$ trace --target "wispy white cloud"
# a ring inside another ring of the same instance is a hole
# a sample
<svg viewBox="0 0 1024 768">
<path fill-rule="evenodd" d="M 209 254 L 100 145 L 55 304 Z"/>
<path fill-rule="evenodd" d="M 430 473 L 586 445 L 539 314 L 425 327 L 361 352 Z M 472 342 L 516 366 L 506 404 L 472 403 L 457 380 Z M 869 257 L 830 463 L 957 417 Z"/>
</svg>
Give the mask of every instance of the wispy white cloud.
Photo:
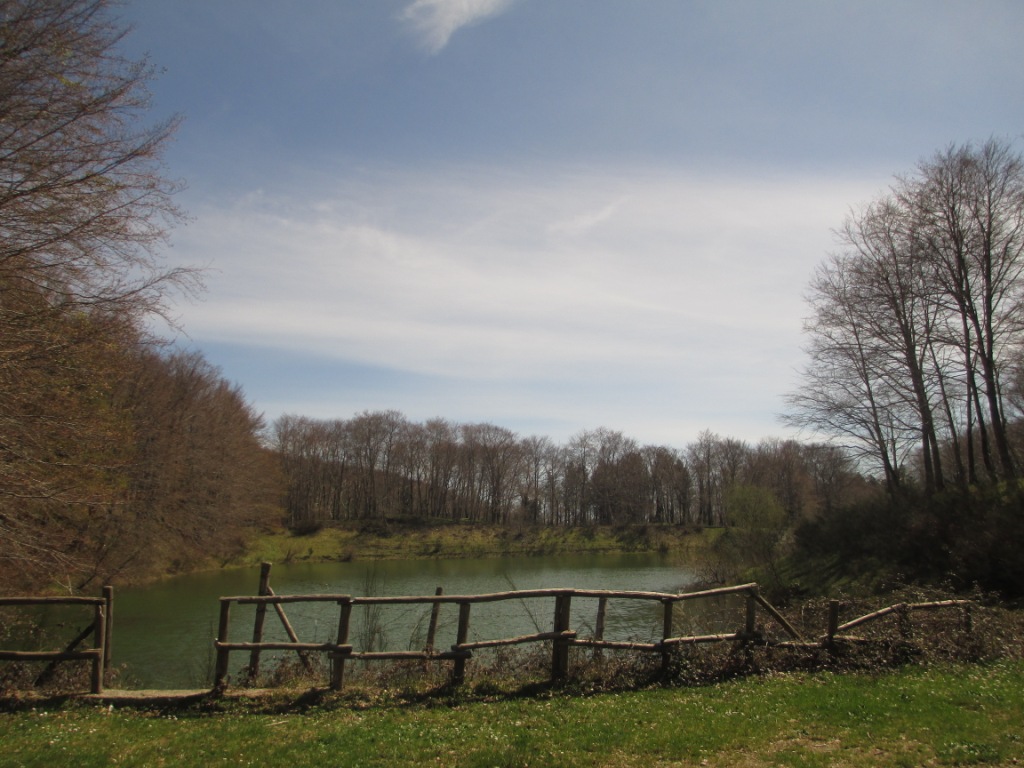
<svg viewBox="0 0 1024 768">
<path fill-rule="evenodd" d="M 463 27 L 481 22 L 506 10 L 515 0 L 415 0 L 401 13 L 399 18 L 413 29 L 429 52 L 436 53 L 445 47 L 454 33 Z"/>
<path fill-rule="evenodd" d="M 185 331 L 271 415 L 284 411 L 343 417 L 367 408 L 397 408 L 411 416 L 530 424 L 618 428 L 644 440 L 688 440 L 704 427 L 739 438 L 769 433 L 799 364 L 804 287 L 850 206 L 877 196 L 892 171 L 910 171 L 916 159 L 952 142 L 1020 133 L 1024 81 L 1020 37 L 1024 3 L 992 0 L 981 14 L 971 3 L 665 2 L 520 2 L 516 0 L 405 0 L 317 3 L 301 15 L 271 0 L 240 4 L 190 0 L 129 0 L 123 10 L 137 29 L 129 56 L 149 51 L 168 73 L 153 83 L 157 115 L 183 111 L 189 117 L 167 157 L 172 174 L 190 181 L 180 201 L 196 222 L 174 233 L 173 260 L 214 266 L 205 302 L 179 307 Z M 434 66 L 416 66 L 396 43 L 396 32 L 439 56 Z M 444 56 L 473 34 L 489 46 L 486 57 Z M 269 194 L 231 197 L 262 184 Z"/>
<path fill-rule="evenodd" d="M 767 434 L 800 359 L 802 294 L 811 270 L 833 243 L 830 228 L 838 225 L 849 206 L 872 195 L 875 183 L 786 177 L 771 181 L 699 178 L 633 170 L 515 173 L 491 169 L 477 172 L 381 173 L 363 182 L 310 183 L 306 198 L 252 195 L 232 206 L 195 211 L 198 221 L 178 236 L 180 250 L 215 263 L 207 302 L 183 309 L 186 329 L 204 341 L 284 352 L 447 382 L 442 392 L 406 395 L 323 382 L 323 397 L 341 417 L 368 407 L 394 407 L 408 414 L 460 418 L 459 410 L 477 406 L 482 418 L 500 423 L 562 418 L 583 426 L 610 425 L 647 440 L 692 421 L 731 435 Z"/>
</svg>

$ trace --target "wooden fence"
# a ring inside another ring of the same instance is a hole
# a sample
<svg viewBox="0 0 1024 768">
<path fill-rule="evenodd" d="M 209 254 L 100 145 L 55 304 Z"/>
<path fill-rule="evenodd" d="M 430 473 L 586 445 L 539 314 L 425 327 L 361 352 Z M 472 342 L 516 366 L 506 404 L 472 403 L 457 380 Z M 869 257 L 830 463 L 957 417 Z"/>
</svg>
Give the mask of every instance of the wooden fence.
<svg viewBox="0 0 1024 768">
<path fill-rule="evenodd" d="M 570 647 L 661 652 L 663 665 L 669 664 L 671 650 L 679 645 L 728 641 L 752 643 L 760 639 L 757 623 L 758 610 L 764 611 L 792 641 L 801 642 L 800 635 L 784 617 L 760 595 L 758 585 L 752 583 L 681 594 L 633 591 L 563 589 L 540 589 L 469 595 L 445 595 L 440 589 L 432 596 L 378 596 L 358 597 L 336 594 L 278 596 L 270 595 L 221 597 L 214 688 L 223 689 L 227 684 L 230 652 L 247 650 L 250 654 L 249 672 L 252 677 L 262 651 L 281 650 L 295 651 L 305 660 L 305 654 L 317 652 L 326 653 L 330 661 L 330 687 L 337 690 L 343 686 L 346 663 L 350 660 L 444 660 L 453 662 L 451 678 L 454 685 L 464 681 L 466 664 L 476 650 L 537 642 L 551 642 L 551 680 L 566 678 Z M 357 650 L 349 641 L 352 611 L 355 606 L 393 606 L 419 604 L 432 606 L 425 647 L 421 650 L 397 651 Z M 469 630 L 473 605 L 511 600 L 524 601 L 555 598 L 550 630 L 506 638 L 469 641 Z M 674 610 L 680 602 L 737 594 L 745 598 L 742 624 L 735 632 L 701 635 L 676 635 L 674 629 Z M 612 641 L 604 638 L 604 629 L 608 605 L 611 600 L 636 600 L 660 603 L 662 615 L 662 638 L 654 642 Z M 296 603 L 335 603 L 338 607 L 336 642 L 301 643 L 284 616 L 284 605 Z M 252 640 L 232 642 L 229 637 L 231 605 L 256 605 L 257 609 Z M 571 610 L 573 598 L 597 599 L 597 613 L 592 637 L 582 637 L 571 627 Z M 445 603 L 459 606 L 455 641 L 448 650 L 438 651 L 435 647 L 439 608 Z M 263 623 L 266 611 L 271 605 L 283 619 L 290 638 L 290 642 L 264 642 Z"/>
<path fill-rule="evenodd" d="M 791 623 L 761 595 L 756 583 L 679 594 L 637 591 L 562 589 L 539 589 L 468 595 L 445 595 L 440 587 L 433 596 L 377 596 L 357 597 L 341 594 L 275 596 L 269 585 L 270 564 L 264 564 L 260 581 L 260 596 L 221 597 L 214 689 L 223 690 L 227 687 L 230 654 L 234 651 L 249 651 L 248 677 L 255 680 L 262 651 L 294 651 L 310 670 L 309 653 L 326 653 L 330 663 L 330 688 L 341 690 L 349 660 L 436 660 L 452 662 L 451 681 L 456 685 L 464 682 L 466 665 L 476 650 L 539 642 L 551 643 L 550 680 L 563 680 L 568 674 L 570 648 L 580 647 L 660 653 L 663 668 L 669 665 L 673 648 L 690 644 L 732 642 L 749 649 L 756 645 L 836 651 L 842 643 L 864 643 L 873 641 L 848 634 L 850 630 L 891 616 L 896 618 L 900 637 L 910 638 L 912 612 L 958 609 L 961 630 L 972 631 L 972 601 L 956 600 L 896 604 L 839 624 L 840 601 L 829 601 L 826 633 L 813 640 L 804 640 Z M 354 606 L 395 606 L 431 605 L 425 646 L 421 650 L 377 651 L 356 649 L 348 640 Z M 555 598 L 550 630 L 513 637 L 472 641 L 468 640 L 473 605 L 511 600 L 522 601 Z M 743 598 L 743 615 L 737 618 L 738 628 L 732 632 L 695 635 L 676 635 L 674 617 L 678 603 L 718 597 L 735 594 Z M 661 604 L 662 628 L 660 640 L 648 642 L 605 640 L 604 631 L 609 602 L 618 600 L 655 602 Z M 285 604 L 332 603 L 338 605 L 336 642 L 301 643 L 284 612 Z M 229 637 L 231 606 L 256 605 L 256 617 L 251 641 L 231 641 Z M 592 635 L 585 638 L 572 628 L 571 611 L 574 598 L 597 598 L 597 612 Z M 445 650 L 436 650 L 439 611 L 443 603 L 459 606 L 455 641 Z M 289 636 L 289 642 L 265 642 L 262 635 L 268 606 L 277 612 Z M 779 628 L 782 640 L 768 638 L 757 623 L 760 611 Z"/>
<path fill-rule="evenodd" d="M 912 616 L 915 612 L 954 609 L 959 613 L 959 628 L 966 633 L 973 632 L 972 601 L 950 600 L 892 605 L 840 624 L 840 601 L 829 601 L 826 631 L 816 639 L 806 641 L 784 616 L 761 596 L 756 583 L 679 594 L 636 591 L 564 589 L 539 589 L 468 595 L 445 595 L 439 587 L 434 595 L 353 597 L 341 594 L 275 595 L 269 584 L 270 564 L 262 566 L 258 596 L 220 597 L 214 689 L 222 692 L 228 683 L 230 653 L 249 651 L 248 674 L 254 680 L 258 672 L 261 653 L 268 651 L 294 651 L 311 672 L 310 653 L 326 653 L 330 663 L 330 688 L 341 690 L 347 662 L 354 660 L 435 660 L 452 662 L 451 679 L 455 685 L 464 682 L 466 665 L 476 650 L 539 642 L 551 643 L 550 677 L 554 682 L 568 675 L 570 648 L 580 647 L 660 653 L 663 668 L 670 663 L 672 648 L 690 644 L 731 642 L 749 650 L 757 645 L 835 651 L 844 643 L 866 643 L 875 641 L 849 634 L 851 630 L 889 618 L 894 619 L 900 639 L 908 640 L 912 633 Z M 92 607 L 92 622 L 62 650 L 33 651 L 0 650 L 0 661 L 51 661 L 37 683 L 62 661 L 87 660 L 92 662 L 91 693 L 102 693 L 105 670 L 110 667 L 113 620 L 113 588 L 104 586 L 102 597 L 0 597 L 0 607 L 59 605 Z M 429 605 L 431 610 L 424 648 L 406 651 L 357 649 L 348 641 L 354 606 L 396 606 Z M 550 630 L 512 637 L 472 641 L 469 637 L 473 605 L 513 600 L 522 602 L 554 599 Z M 720 634 L 676 635 L 676 609 L 680 603 L 737 594 L 742 599 L 743 611 L 736 619 L 737 630 Z M 644 601 L 661 604 L 661 638 L 647 643 L 605 639 L 606 618 L 611 601 Z M 333 603 L 338 607 L 335 642 L 301 642 L 286 615 L 286 604 Z M 232 605 L 254 605 L 256 609 L 251 641 L 231 641 L 229 634 Z M 454 642 L 445 651 L 436 648 L 440 607 L 446 603 L 459 606 Z M 597 599 L 597 608 L 591 636 L 582 636 L 572 625 L 573 599 Z M 267 609 L 275 610 L 289 638 L 287 642 L 268 642 L 263 639 Z M 760 613 L 776 625 L 783 639 L 768 637 L 758 623 Z M 78 648 L 91 636 L 92 648 Z"/>
<path fill-rule="evenodd" d="M 90 691 L 95 694 L 102 693 L 105 669 L 109 666 L 111 655 L 111 644 L 113 613 L 113 587 L 105 586 L 101 597 L 81 597 L 77 596 L 57 597 L 0 597 L 0 607 L 11 606 L 35 606 L 60 605 L 92 607 L 92 621 L 61 650 L 36 651 L 14 650 L 0 650 L 0 661 L 50 661 L 50 665 L 37 679 L 37 684 L 50 675 L 58 664 L 64 661 L 81 660 L 91 661 L 92 669 Z M 91 635 L 94 647 L 78 649 Z"/>
</svg>

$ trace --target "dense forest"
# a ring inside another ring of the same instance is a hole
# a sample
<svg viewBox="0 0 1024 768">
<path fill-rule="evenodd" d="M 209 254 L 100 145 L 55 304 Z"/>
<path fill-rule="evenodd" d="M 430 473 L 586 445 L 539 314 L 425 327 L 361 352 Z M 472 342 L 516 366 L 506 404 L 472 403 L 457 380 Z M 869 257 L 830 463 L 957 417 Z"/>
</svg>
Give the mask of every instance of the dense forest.
<svg viewBox="0 0 1024 768">
<path fill-rule="evenodd" d="M 414 424 L 395 411 L 366 412 L 347 420 L 318 420 L 285 415 L 274 424 L 272 444 L 287 478 L 285 507 L 290 525 L 301 530 L 333 521 L 387 519 L 483 522 L 572 526 L 654 523 L 720 526 L 730 521 L 730 499 L 747 486 L 767 490 L 792 519 L 801 519 L 849 500 L 852 494 L 869 492 L 874 485 L 860 476 L 845 452 L 833 446 L 767 439 L 754 446 L 705 431 L 686 450 L 638 443 L 620 432 L 604 429 L 583 431 L 561 446 L 544 437 L 522 438 L 510 430 L 490 424 L 457 425 L 441 419 Z"/>
<path fill-rule="evenodd" d="M 810 280 L 807 363 L 785 419 L 811 435 L 806 441 L 768 439 L 752 444 L 704 431 L 683 448 L 642 444 L 613 429 L 586 430 L 560 445 L 543 436 L 524 437 L 497 425 L 410 421 L 397 411 L 366 412 L 329 421 L 288 414 L 269 425 L 209 361 L 152 334 L 154 317 L 168 320 L 173 299 L 201 290 L 201 272 L 161 262 L 167 232 L 182 218 L 172 199 L 180 186 L 163 175 L 162 156 L 178 120 L 145 124 L 152 66 L 117 53 L 124 30 L 110 20 L 108 0 L 0 0 L 0 496 L 0 590 L 81 590 L 106 581 L 164 574 L 243 552 L 251 531 L 280 522 L 299 532 L 351 521 L 566 526 L 654 524 L 726 528 L 725 541 L 762 542 L 760 562 L 842 560 L 845 566 L 1024 595 L 1024 497 L 1020 486 L 1024 367 L 1024 160 L 1011 144 L 996 140 L 946 148 L 894 183 L 889 192 L 851 214 L 839 231 L 840 250 L 826 259 Z"/>
<path fill-rule="evenodd" d="M 266 482 L 272 462 L 259 440 L 262 423 L 240 393 L 200 356 L 176 350 L 148 332 L 152 317 L 166 316 L 171 296 L 197 291 L 201 275 L 194 270 L 164 266 L 158 255 L 168 228 L 181 217 L 172 200 L 179 185 L 161 175 L 161 153 L 177 127 L 177 119 L 146 126 L 148 63 L 124 60 L 116 48 L 125 31 L 109 20 L 107 3 L 99 0 L 22 0 L 0 2 L 0 343 L 0 583 L 7 592 L 28 588 L 82 589 L 119 576 L 157 573 L 236 550 L 241 532 L 275 500 Z"/>
</svg>

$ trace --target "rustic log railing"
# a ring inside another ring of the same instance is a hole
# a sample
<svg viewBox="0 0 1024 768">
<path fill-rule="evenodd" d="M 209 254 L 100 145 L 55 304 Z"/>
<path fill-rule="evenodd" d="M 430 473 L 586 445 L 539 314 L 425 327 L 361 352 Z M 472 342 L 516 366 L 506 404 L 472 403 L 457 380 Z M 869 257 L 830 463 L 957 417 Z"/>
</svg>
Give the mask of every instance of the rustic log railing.
<svg viewBox="0 0 1024 768">
<path fill-rule="evenodd" d="M 840 602 L 832 599 L 829 603 L 826 633 L 817 641 L 823 647 L 834 650 L 839 642 L 861 643 L 870 641 L 864 638 L 843 634 L 853 629 L 890 616 L 895 616 L 899 635 L 904 640 L 910 639 L 912 632 L 911 614 L 916 611 L 934 611 L 948 609 L 957 609 L 960 613 L 960 628 L 969 635 L 973 630 L 973 602 L 969 600 L 948 600 L 912 603 L 900 603 L 883 608 L 839 624 Z"/>
<path fill-rule="evenodd" d="M 261 571 L 259 596 L 220 597 L 220 618 L 216 645 L 215 690 L 223 690 L 227 684 L 231 651 L 249 651 L 249 680 L 255 679 L 262 651 L 295 651 L 308 671 L 314 670 L 308 658 L 310 653 L 325 653 L 330 661 L 330 688 L 341 690 L 348 660 L 395 660 L 452 661 L 451 680 L 455 685 L 464 682 L 466 664 L 477 650 L 537 642 L 551 642 L 550 678 L 555 682 L 568 676 L 570 648 L 589 647 L 598 655 L 606 649 L 660 653 L 663 667 L 669 665 L 673 648 L 690 644 L 733 642 L 748 651 L 756 645 L 838 651 L 844 643 L 867 643 L 875 640 L 848 634 L 853 629 L 894 616 L 899 637 L 908 642 L 913 634 L 912 615 L 923 611 L 958 610 L 960 630 L 966 634 L 973 632 L 972 600 L 944 600 L 890 605 L 840 624 L 840 601 L 829 601 L 826 632 L 814 640 L 804 640 L 782 614 L 760 595 L 758 585 L 753 583 L 686 593 L 567 589 L 534 589 L 470 595 L 445 595 L 440 587 L 434 595 L 354 597 L 342 594 L 276 595 L 269 585 L 269 563 Z M 105 671 L 110 667 L 113 612 L 113 587 L 103 587 L 102 597 L 0 597 L 0 607 L 61 605 L 92 607 L 92 622 L 62 650 L 0 650 L 0 661 L 47 661 L 52 662 L 36 681 L 39 685 L 61 661 L 84 660 L 92 662 L 91 693 L 103 693 Z M 349 641 L 353 606 L 431 605 L 426 643 L 422 650 L 357 650 Z M 469 631 L 473 605 L 511 600 L 523 602 L 534 599 L 555 600 L 550 630 L 512 637 L 471 641 Z M 745 599 L 741 625 L 733 632 L 696 635 L 676 635 L 675 607 L 678 603 L 735 594 Z M 609 640 L 604 637 L 608 607 L 612 600 L 637 600 L 661 603 L 661 638 L 650 642 Z M 336 642 L 302 642 L 285 614 L 285 604 L 334 603 L 338 606 Z M 256 605 L 252 642 L 232 642 L 229 637 L 231 605 Z M 591 637 L 582 637 L 572 628 L 571 613 L 573 598 L 597 599 L 597 613 Z M 440 608 L 446 603 L 459 606 L 455 642 L 446 650 L 436 649 Z M 267 609 L 273 607 L 290 639 L 286 642 L 267 642 L 262 639 Z M 779 627 L 786 639 L 779 640 L 766 636 L 758 624 L 759 609 Z M 92 648 L 78 648 L 91 636 Z"/>
<path fill-rule="evenodd" d="M 230 652 L 247 650 L 250 654 L 250 672 L 262 651 L 279 650 L 326 653 L 331 663 L 330 687 L 337 690 L 343 686 L 345 665 L 348 660 L 420 659 L 453 661 L 451 680 L 456 685 L 464 681 L 466 663 L 476 650 L 536 642 L 550 642 L 552 647 L 550 674 L 553 681 L 564 679 L 568 672 L 569 651 L 570 647 L 648 651 L 661 653 L 663 665 L 668 665 L 672 648 L 678 645 L 729 641 L 751 643 L 762 639 L 756 624 L 758 607 L 762 608 L 792 641 L 801 641 L 800 635 L 784 617 L 759 594 L 758 585 L 754 583 L 679 594 L 654 592 L 568 589 L 535 589 L 471 595 L 445 595 L 440 589 L 432 596 L 379 596 L 357 597 L 339 594 L 274 596 L 261 578 L 261 589 L 270 595 L 221 597 L 214 688 L 221 691 L 227 686 Z M 427 645 L 423 650 L 397 651 L 358 650 L 348 641 L 353 606 L 386 606 L 428 604 L 432 606 Z M 523 601 L 540 598 L 555 600 L 551 630 L 507 638 L 469 641 L 469 630 L 472 605 L 511 600 Z M 273 606 L 284 621 L 283 605 L 292 603 L 336 603 L 339 608 L 336 642 L 302 643 L 290 632 L 291 642 L 263 642 L 262 622 L 267 606 Z M 675 635 L 673 616 L 674 606 L 679 602 L 738 594 L 746 598 L 742 627 L 733 632 L 701 635 Z M 655 642 L 628 642 L 605 640 L 604 633 L 606 611 L 609 600 L 642 600 L 662 603 L 662 638 Z M 232 642 L 229 637 L 230 613 L 232 604 L 258 606 L 252 642 Z M 571 626 L 572 598 L 597 598 L 598 609 L 593 637 L 580 637 Z M 435 651 L 438 608 L 443 604 L 458 604 L 459 613 L 455 642 L 447 651 Z"/>
<path fill-rule="evenodd" d="M 68 596 L 64 597 L 46 597 L 26 596 L 0 597 L 0 606 L 43 606 L 50 605 L 91 606 L 93 611 L 92 622 L 62 650 L 42 651 L 0 650 L 0 661 L 24 662 L 29 661 L 51 661 L 50 665 L 39 678 L 44 679 L 61 661 L 86 660 L 92 662 L 90 692 L 96 694 L 102 693 L 105 670 L 110 664 L 113 611 L 113 587 L 105 586 L 101 597 Z M 89 636 L 93 636 L 93 648 L 77 649 Z"/>
</svg>

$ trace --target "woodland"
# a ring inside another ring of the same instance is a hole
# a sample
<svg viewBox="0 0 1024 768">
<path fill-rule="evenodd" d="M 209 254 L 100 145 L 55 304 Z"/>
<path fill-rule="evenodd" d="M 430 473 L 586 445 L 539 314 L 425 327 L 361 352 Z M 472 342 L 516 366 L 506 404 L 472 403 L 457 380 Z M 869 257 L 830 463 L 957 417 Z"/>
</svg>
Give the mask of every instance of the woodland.
<svg viewBox="0 0 1024 768">
<path fill-rule="evenodd" d="M 247 548 L 250 537 L 282 525 L 300 534 L 328 525 L 425 525 L 718 527 L 743 568 L 768 569 L 792 592 L 808 588 L 812 569 L 867 575 L 870 581 L 926 581 L 1024 596 L 1024 489 L 1021 485 L 1024 313 L 1024 159 L 1011 143 L 996 139 L 944 148 L 895 181 L 887 193 L 850 214 L 839 230 L 839 248 L 810 276 L 807 364 L 784 421 L 803 430 L 809 440 L 767 438 L 754 444 L 704 431 L 682 448 L 642 444 L 613 429 L 585 430 L 561 445 L 543 436 L 523 437 L 498 425 L 409 420 L 398 411 L 375 411 L 327 421 L 287 414 L 270 425 L 210 361 L 153 334 L 153 317 L 170 321 L 172 301 L 202 289 L 202 271 L 165 265 L 160 251 L 182 214 L 173 200 L 180 184 L 164 175 L 162 157 L 179 121 L 147 122 L 150 62 L 125 59 L 117 46 L 126 31 L 111 20 L 108 0 L 0 0 L 0 488 L 0 592 L 74 592 L 226 562 Z"/>
<path fill-rule="evenodd" d="M 271 462 L 260 439 L 261 421 L 239 390 L 198 354 L 178 351 L 148 331 L 150 318 L 166 315 L 171 296 L 196 292 L 202 283 L 199 271 L 165 266 L 159 252 L 170 227 L 182 217 L 172 198 L 180 185 L 161 175 L 161 153 L 177 127 L 177 118 L 150 125 L 145 122 L 152 65 L 123 59 L 116 46 L 125 32 L 111 21 L 107 2 L 33 0 L 0 3 L 0 355 L 0 583 L 5 591 L 56 589 L 73 593 L 125 575 L 162 572 L 242 545 L 241 532 L 263 514 L 274 491 L 265 482 Z"/>
</svg>

